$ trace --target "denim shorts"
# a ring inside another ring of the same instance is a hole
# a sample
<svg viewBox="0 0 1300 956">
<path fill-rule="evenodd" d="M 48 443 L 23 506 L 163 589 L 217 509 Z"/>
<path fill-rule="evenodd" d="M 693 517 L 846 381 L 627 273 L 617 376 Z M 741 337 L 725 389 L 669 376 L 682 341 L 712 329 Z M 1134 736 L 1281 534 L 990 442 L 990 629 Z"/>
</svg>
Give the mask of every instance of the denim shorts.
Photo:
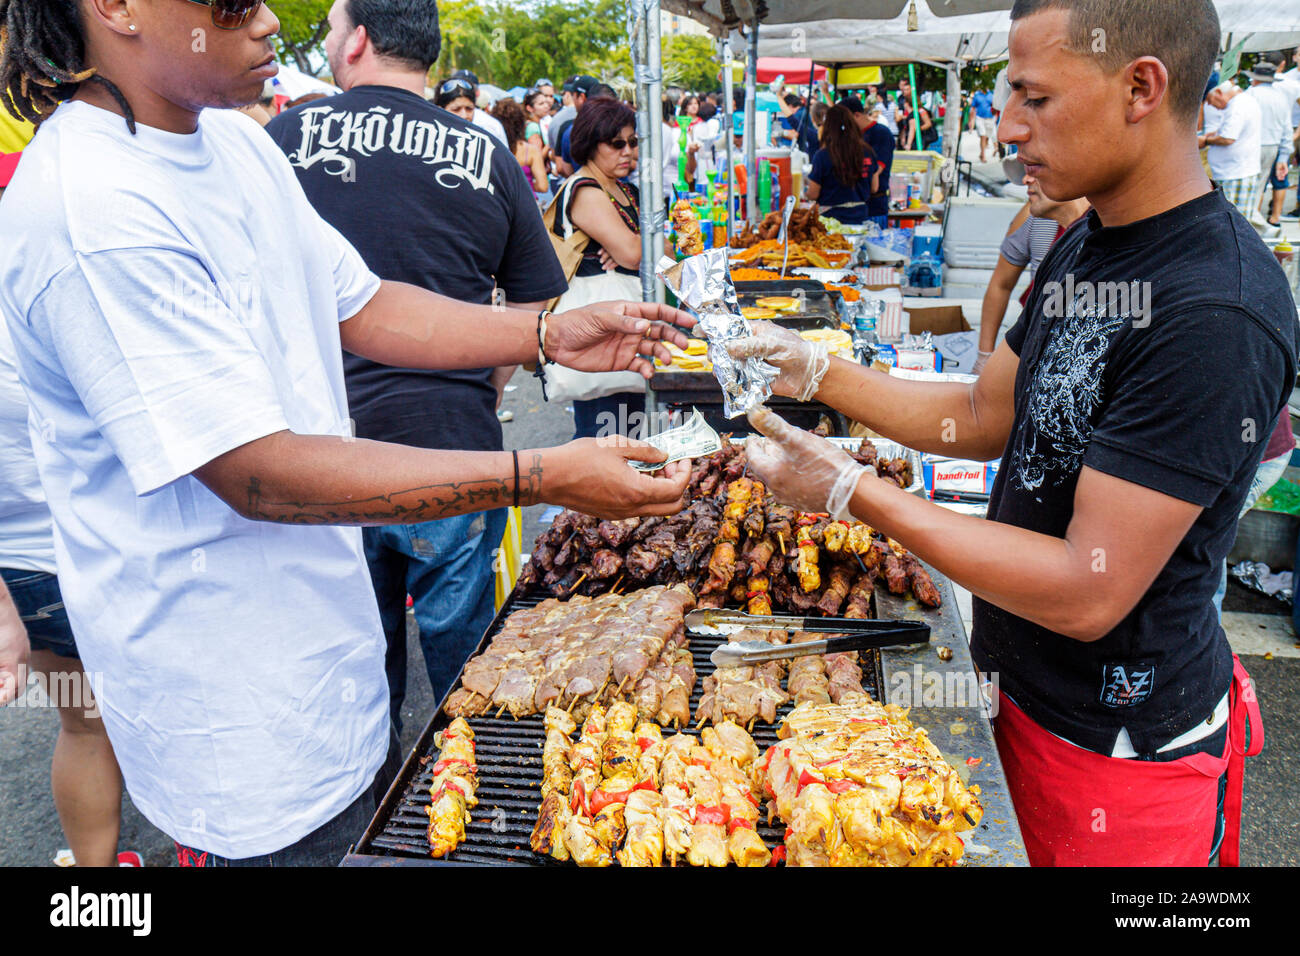
<svg viewBox="0 0 1300 956">
<path fill-rule="evenodd" d="M 66 612 L 56 576 L 45 572 L 2 568 L 0 574 L 13 598 L 27 632 L 32 650 L 47 650 L 63 657 L 80 659 Z"/>
</svg>

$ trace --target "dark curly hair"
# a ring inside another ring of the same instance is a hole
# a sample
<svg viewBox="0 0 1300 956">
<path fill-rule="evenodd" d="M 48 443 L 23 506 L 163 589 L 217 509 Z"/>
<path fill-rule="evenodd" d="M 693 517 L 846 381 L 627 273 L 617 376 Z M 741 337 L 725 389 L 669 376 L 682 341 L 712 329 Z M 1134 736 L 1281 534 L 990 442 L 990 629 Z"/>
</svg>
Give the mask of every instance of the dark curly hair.
<svg viewBox="0 0 1300 956">
<path fill-rule="evenodd" d="M 582 106 L 573 122 L 570 137 L 570 152 L 577 166 L 588 162 L 595 153 L 598 145 L 616 138 L 621 130 L 629 126 L 636 130 L 636 115 L 630 107 L 618 100 L 601 97 L 589 100 Z"/>
<path fill-rule="evenodd" d="M 85 81 L 101 84 L 122 108 L 128 128 L 134 135 L 136 128 L 133 111 L 118 86 L 85 65 L 85 47 L 77 0 L 0 0 L 0 98 L 11 115 L 39 126 L 59 104 L 71 98 Z"/>
<path fill-rule="evenodd" d="M 491 115 L 500 121 L 507 136 L 508 143 L 513 149 L 518 142 L 524 139 L 524 133 L 528 122 L 522 106 L 509 96 L 504 96 L 496 103 L 491 111 Z"/>
</svg>

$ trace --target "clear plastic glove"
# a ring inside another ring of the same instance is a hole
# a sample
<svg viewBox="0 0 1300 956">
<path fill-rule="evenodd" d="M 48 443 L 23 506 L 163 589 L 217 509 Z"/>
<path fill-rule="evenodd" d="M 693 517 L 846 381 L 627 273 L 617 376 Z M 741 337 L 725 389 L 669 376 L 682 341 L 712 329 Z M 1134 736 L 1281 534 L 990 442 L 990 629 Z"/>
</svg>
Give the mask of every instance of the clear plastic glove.
<svg viewBox="0 0 1300 956">
<path fill-rule="evenodd" d="M 753 334 L 748 337 L 737 339 L 727 344 L 728 352 L 737 360 L 757 357 L 776 367 L 780 373 L 773 384 L 773 392 L 804 402 L 811 401 L 830 365 L 829 352 L 824 344 L 807 341 L 795 333 L 769 322 L 755 320 L 752 324 Z"/>
<path fill-rule="evenodd" d="M 750 471 L 762 480 L 778 501 L 806 512 L 827 513 L 840 520 L 854 521 L 849 509 L 853 494 L 864 474 L 875 474 L 874 468 L 859 464 L 844 451 L 823 438 L 791 425 L 763 405 L 748 413 L 749 422 L 765 437 L 750 439 L 745 445 Z"/>
<path fill-rule="evenodd" d="M 977 358 L 972 369 L 972 374 L 979 375 L 987 364 L 993 354 L 992 352 L 978 351 Z"/>
</svg>

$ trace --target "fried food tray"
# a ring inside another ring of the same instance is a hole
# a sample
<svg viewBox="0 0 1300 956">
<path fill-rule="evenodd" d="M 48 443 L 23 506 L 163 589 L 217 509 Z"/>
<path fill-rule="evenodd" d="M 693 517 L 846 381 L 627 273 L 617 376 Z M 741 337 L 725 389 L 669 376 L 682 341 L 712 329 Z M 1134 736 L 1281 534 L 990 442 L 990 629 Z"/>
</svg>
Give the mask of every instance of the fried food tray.
<svg viewBox="0 0 1300 956">
<path fill-rule="evenodd" d="M 466 841 L 444 860 L 430 858 L 427 834 L 432 769 L 437 752 L 433 736 L 451 722 L 442 709 L 445 697 L 421 734 L 360 841 L 341 863 L 345 866 L 417 866 L 446 865 L 531 866 L 571 866 L 534 853 L 529 842 L 541 800 L 542 756 L 545 734 L 542 714 L 518 719 L 483 717 L 467 718 L 475 734 L 479 805 L 472 810 Z M 697 678 L 690 697 L 692 715 L 699 705 L 704 678 L 714 671 L 709 655 L 729 637 L 687 635 Z M 537 587 L 513 591 L 490 624 L 473 656 L 483 652 L 513 611 L 535 606 L 551 595 Z M 880 650 L 859 652 L 863 688 L 878 701 L 885 685 Z M 793 706 L 789 701 L 778 710 L 778 722 L 770 726 L 758 720 L 750 732 L 761 752 L 777 742 L 776 728 Z M 785 825 L 779 821 L 770 827 L 763 815 L 756 830 L 770 850 L 783 844 Z M 683 727 L 681 731 L 699 737 L 698 728 Z M 461 686 L 459 674 L 452 690 Z M 665 728 L 666 738 L 675 730 Z"/>
</svg>

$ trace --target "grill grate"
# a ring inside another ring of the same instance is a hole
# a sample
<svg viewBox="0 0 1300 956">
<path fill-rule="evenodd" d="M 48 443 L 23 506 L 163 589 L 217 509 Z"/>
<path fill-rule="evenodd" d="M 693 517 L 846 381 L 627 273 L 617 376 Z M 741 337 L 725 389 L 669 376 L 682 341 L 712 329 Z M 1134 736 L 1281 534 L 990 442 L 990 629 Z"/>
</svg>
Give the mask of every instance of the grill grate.
<svg viewBox="0 0 1300 956">
<path fill-rule="evenodd" d="M 532 852 L 529 842 L 539 805 L 545 731 L 541 714 L 520 719 L 479 717 L 468 720 L 475 734 L 476 762 L 478 769 L 478 806 L 471 811 L 472 821 L 466 828 L 466 840 L 444 862 L 429 857 L 426 808 L 430 802 L 435 733 L 450 723 L 440 706 L 407 759 L 396 782 L 355 850 L 357 855 L 413 858 L 429 864 L 530 865 L 565 865 Z M 689 635 L 689 643 L 696 671 L 696 683 L 691 696 L 691 711 L 694 715 L 700 699 L 703 679 L 715 670 L 708 655 L 728 639 Z M 486 632 L 476 653 L 485 649 L 511 612 L 538 605 L 547 594 L 513 592 Z M 884 683 L 879 650 L 860 652 L 864 689 L 878 700 Z M 781 718 L 793 708 L 789 702 L 778 711 L 778 724 L 769 725 L 757 720 L 751 733 L 761 752 L 777 741 L 775 732 Z M 768 826 L 763 815 L 756 830 L 770 850 L 783 843 L 784 825 Z M 699 733 L 693 726 L 681 729 L 697 738 Z M 423 766 L 420 758 L 431 757 Z M 665 738 L 674 730 L 665 728 Z"/>
</svg>

